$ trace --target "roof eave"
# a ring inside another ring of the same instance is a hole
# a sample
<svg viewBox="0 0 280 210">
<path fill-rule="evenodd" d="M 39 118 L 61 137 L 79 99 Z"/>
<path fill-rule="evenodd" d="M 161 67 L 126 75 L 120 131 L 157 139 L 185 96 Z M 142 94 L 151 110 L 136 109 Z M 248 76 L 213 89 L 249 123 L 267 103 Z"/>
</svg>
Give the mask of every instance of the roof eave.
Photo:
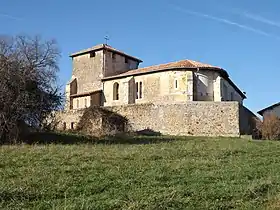
<svg viewBox="0 0 280 210">
<path fill-rule="evenodd" d="M 257 112 L 259 114 L 262 116 L 263 116 L 263 113 L 268 110 L 273 109 L 275 107 L 280 106 L 280 102 L 278 103 L 276 103 L 272 105 Z"/>
<path fill-rule="evenodd" d="M 258 111 L 257 113 L 262 116 L 263 116 L 263 114 L 264 110 L 260 110 L 262 111 Z"/>
<path fill-rule="evenodd" d="M 191 70 L 193 71 L 198 69 L 202 69 L 207 70 L 207 69 L 212 70 L 223 70 L 226 74 L 228 73 L 224 70 L 220 68 L 216 67 L 184 67 L 173 67 L 169 68 L 156 70 L 152 70 L 148 72 L 139 72 L 128 74 L 121 75 L 117 75 L 109 77 L 106 77 L 100 80 L 105 81 L 116 79 L 119 79 L 130 76 L 137 76 L 141 75 L 154 73 L 167 71 L 174 70 Z"/>
<path fill-rule="evenodd" d="M 140 63 L 144 62 L 140 59 L 133 56 L 131 56 L 125 53 L 121 52 L 120 51 L 109 48 L 104 45 L 102 46 L 100 46 L 96 48 L 85 49 L 87 50 L 77 52 L 70 55 L 69 57 L 71 57 L 71 58 L 86 54 L 88 54 L 88 53 L 97 51 L 105 49 L 109 51 L 114 52 L 118 54 L 122 55 Z"/>
<path fill-rule="evenodd" d="M 228 77 L 226 78 L 225 78 L 233 87 L 240 95 L 243 99 L 247 99 L 246 95 L 242 92 L 232 80 Z"/>
<path fill-rule="evenodd" d="M 74 94 L 70 95 L 70 98 L 75 98 L 84 96 L 88 96 L 92 94 L 99 93 L 97 92 L 102 92 L 102 90 L 94 90 L 96 91 L 87 92 L 76 94 Z"/>
<path fill-rule="evenodd" d="M 87 54 L 91 52 L 102 50 L 105 46 L 103 43 L 102 45 L 98 45 L 91 48 L 86 49 L 82 50 L 79 51 L 71 54 L 68 56 L 72 58 L 80 55 Z"/>
</svg>

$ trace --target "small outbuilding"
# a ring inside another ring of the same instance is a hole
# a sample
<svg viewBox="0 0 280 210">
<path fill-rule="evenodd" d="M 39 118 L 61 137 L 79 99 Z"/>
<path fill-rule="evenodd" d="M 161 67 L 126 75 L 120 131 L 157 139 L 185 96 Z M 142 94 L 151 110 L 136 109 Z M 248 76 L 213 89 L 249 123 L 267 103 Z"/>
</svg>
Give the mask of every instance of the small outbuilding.
<svg viewBox="0 0 280 210">
<path fill-rule="evenodd" d="M 280 102 L 276 103 L 259 111 L 258 110 L 258 114 L 259 114 L 264 117 L 268 115 L 269 114 L 273 114 L 277 116 L 278 117 L 280 117 Z"/>
</svg>

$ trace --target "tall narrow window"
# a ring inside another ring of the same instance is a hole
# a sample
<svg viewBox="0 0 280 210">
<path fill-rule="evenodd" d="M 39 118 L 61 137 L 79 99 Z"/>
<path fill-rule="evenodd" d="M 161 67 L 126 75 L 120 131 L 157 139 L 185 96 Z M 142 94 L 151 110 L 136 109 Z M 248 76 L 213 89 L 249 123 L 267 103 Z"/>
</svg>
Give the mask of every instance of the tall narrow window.
<svg viewBox="0 0 280 210">
<path fill-rule="evenodd" d="M 73 131 L 74 127 L 74 122 L 71 122 L 71 128 Z"/>
<path fill-rule="evenodd" d="M 116 83 L 114 83 L 113 88 L 113 100 L 119 100 L 119 85 L 116 81 Z"/>
<path fill-rule="evenodd" d="M 178 89 L 178 80 L 176 78 L 174 81 L 174 85 L 175 89 Z"/>
<path fill-rule="evenodd" d="M 77 104 L 76 108 L 79 109 L 79 99 L 77 99 Z"/>
<path fill-rule="evenodd" d="M 125 57 L 125 63 L 128 63 L 128 59 L 129 58 Z"/>
<path fill-rule="evenodd" d="M 112 56 L 112 57 L 113 62 L 116 58 L 116 55 L 113 51 Z"/>
<path fill-rule="evenodd" d="M 143 87 L 142 82 L 136 82 L 135 85 L 136 95 L 136 99 L 141 99 L 143 95 L 142 92 L 143 94 Z"/>
<path fill-rule="evenodd" d="M 137 81 L 135 85 L 136 95 L 136 99 L 140 98 L 139 97 L 139 93 L 138 89 L 139 91 L 138 87 L 138 83 Z"/>
<path fill-rule="evenodd" d="M 142 82 L 140 82 L 139 85 L 139 98 L 142 98 Z"/>
<path fill-rule="evenodd" d="M 84 99 L 85 108 L 87 108 L 87 98 Z"/>
</svg>

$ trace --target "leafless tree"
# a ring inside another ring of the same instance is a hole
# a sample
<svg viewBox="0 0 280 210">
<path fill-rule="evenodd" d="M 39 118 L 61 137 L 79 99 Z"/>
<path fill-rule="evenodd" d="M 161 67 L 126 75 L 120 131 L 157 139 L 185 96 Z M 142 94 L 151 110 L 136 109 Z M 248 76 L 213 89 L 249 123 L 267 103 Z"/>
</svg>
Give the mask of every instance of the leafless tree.
<svg viewBox="0 0 280 210">
<path fill-rule="evenodd" d="M 57 84 L 58 61 L 60 54 L 57 44 L 54 40 L 43 41 L 39 36 L 32 37 L 26 36 L 17 36 L 13 37 L 7 36 L 0 36 L 0 123 L 0 143 L 13 142 L 19 141 L 22 133 L 28 128 L 42 129 L 44 121 L 50 114 L 54 110 L 58 109 L 62 101 L 62 96 L 59 92 Z"/>
</svg>

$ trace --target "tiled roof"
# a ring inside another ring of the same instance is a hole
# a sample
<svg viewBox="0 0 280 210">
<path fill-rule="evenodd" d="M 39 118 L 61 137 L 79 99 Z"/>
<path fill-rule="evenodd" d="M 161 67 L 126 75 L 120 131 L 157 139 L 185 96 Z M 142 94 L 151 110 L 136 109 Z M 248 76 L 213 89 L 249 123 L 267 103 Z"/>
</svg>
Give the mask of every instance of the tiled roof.
<svg viewBox="0 0 280 210">
<path fill-rule="evenodd" d="M 262 117 L 264 113 L 264 112 L 272 109 L 276 107 L 280 106 L 280 102 L 278 103 L 276 103 L 270 106 L 259 111 L 258 110 L 258 115 L 259 113 Z"/>
<path fill-rule="evenodd" d="M 218 70 L 226 72 L 221 68 L 207 64 L 201 63 L 196 61 L 188 60 L 182 60 L 180 61 L 163 64 L 152 66 L 141 68 L 136 69 L 128 71 L 124 73 L 109 77 L 104 78 L 106 81 L 106 79 L 117 78 L 127 76 L 142 74 L 148 73 L 155 72 L 172 69 L 183 68 L 205 68 L 209 68 Z"/>
<path fill-rule="evenodd" d="M 102 92 L 102 90 L 98 90 L 94 91 L 86 92 L 75 94 L 70 95 L 70 97 L 75 98 L 77 97 L 88 96 L 95 93 Z"/>
<path fill-rule="evenodd" d="M 108 77 L 106 77 L 102 79 L 103 81 L 131 76 L 153 73 L 161 71 L 173 70 L 180 69 L 182 70 L 187 69 L 196 69 L 198 68 L 202 70 L 204 69 L 205 70 L 218 71 L 224 79 L 226 79 L 240 95 L 244 98 L 246 98 L 245 94 L 237 87 L 229 77 L 228 73 L 222 68 L 220 67 L 210 65 L 195 61 L 189 60 L 182 60 L 180 61 L 163 64 L 152 66 L 136 69 L 128 71 L 124 73 Z"/>
<path fill-rule="evenodd" d="M 77 52 L 70 55 L 70 57 L 73 57 L 84 54 L 91 52 L 100 50 L 105 49 L 109 51 L 117 53 L 132 59 L 138 61 L 138 62 L 142 62 L 142 60 L 140 60 L 140 59 L 129 55 L 108 45 L 104 44 L 99 44 L 101 45 L 97 45 L 93 47 L 83 50 Z"/>
</svg>

